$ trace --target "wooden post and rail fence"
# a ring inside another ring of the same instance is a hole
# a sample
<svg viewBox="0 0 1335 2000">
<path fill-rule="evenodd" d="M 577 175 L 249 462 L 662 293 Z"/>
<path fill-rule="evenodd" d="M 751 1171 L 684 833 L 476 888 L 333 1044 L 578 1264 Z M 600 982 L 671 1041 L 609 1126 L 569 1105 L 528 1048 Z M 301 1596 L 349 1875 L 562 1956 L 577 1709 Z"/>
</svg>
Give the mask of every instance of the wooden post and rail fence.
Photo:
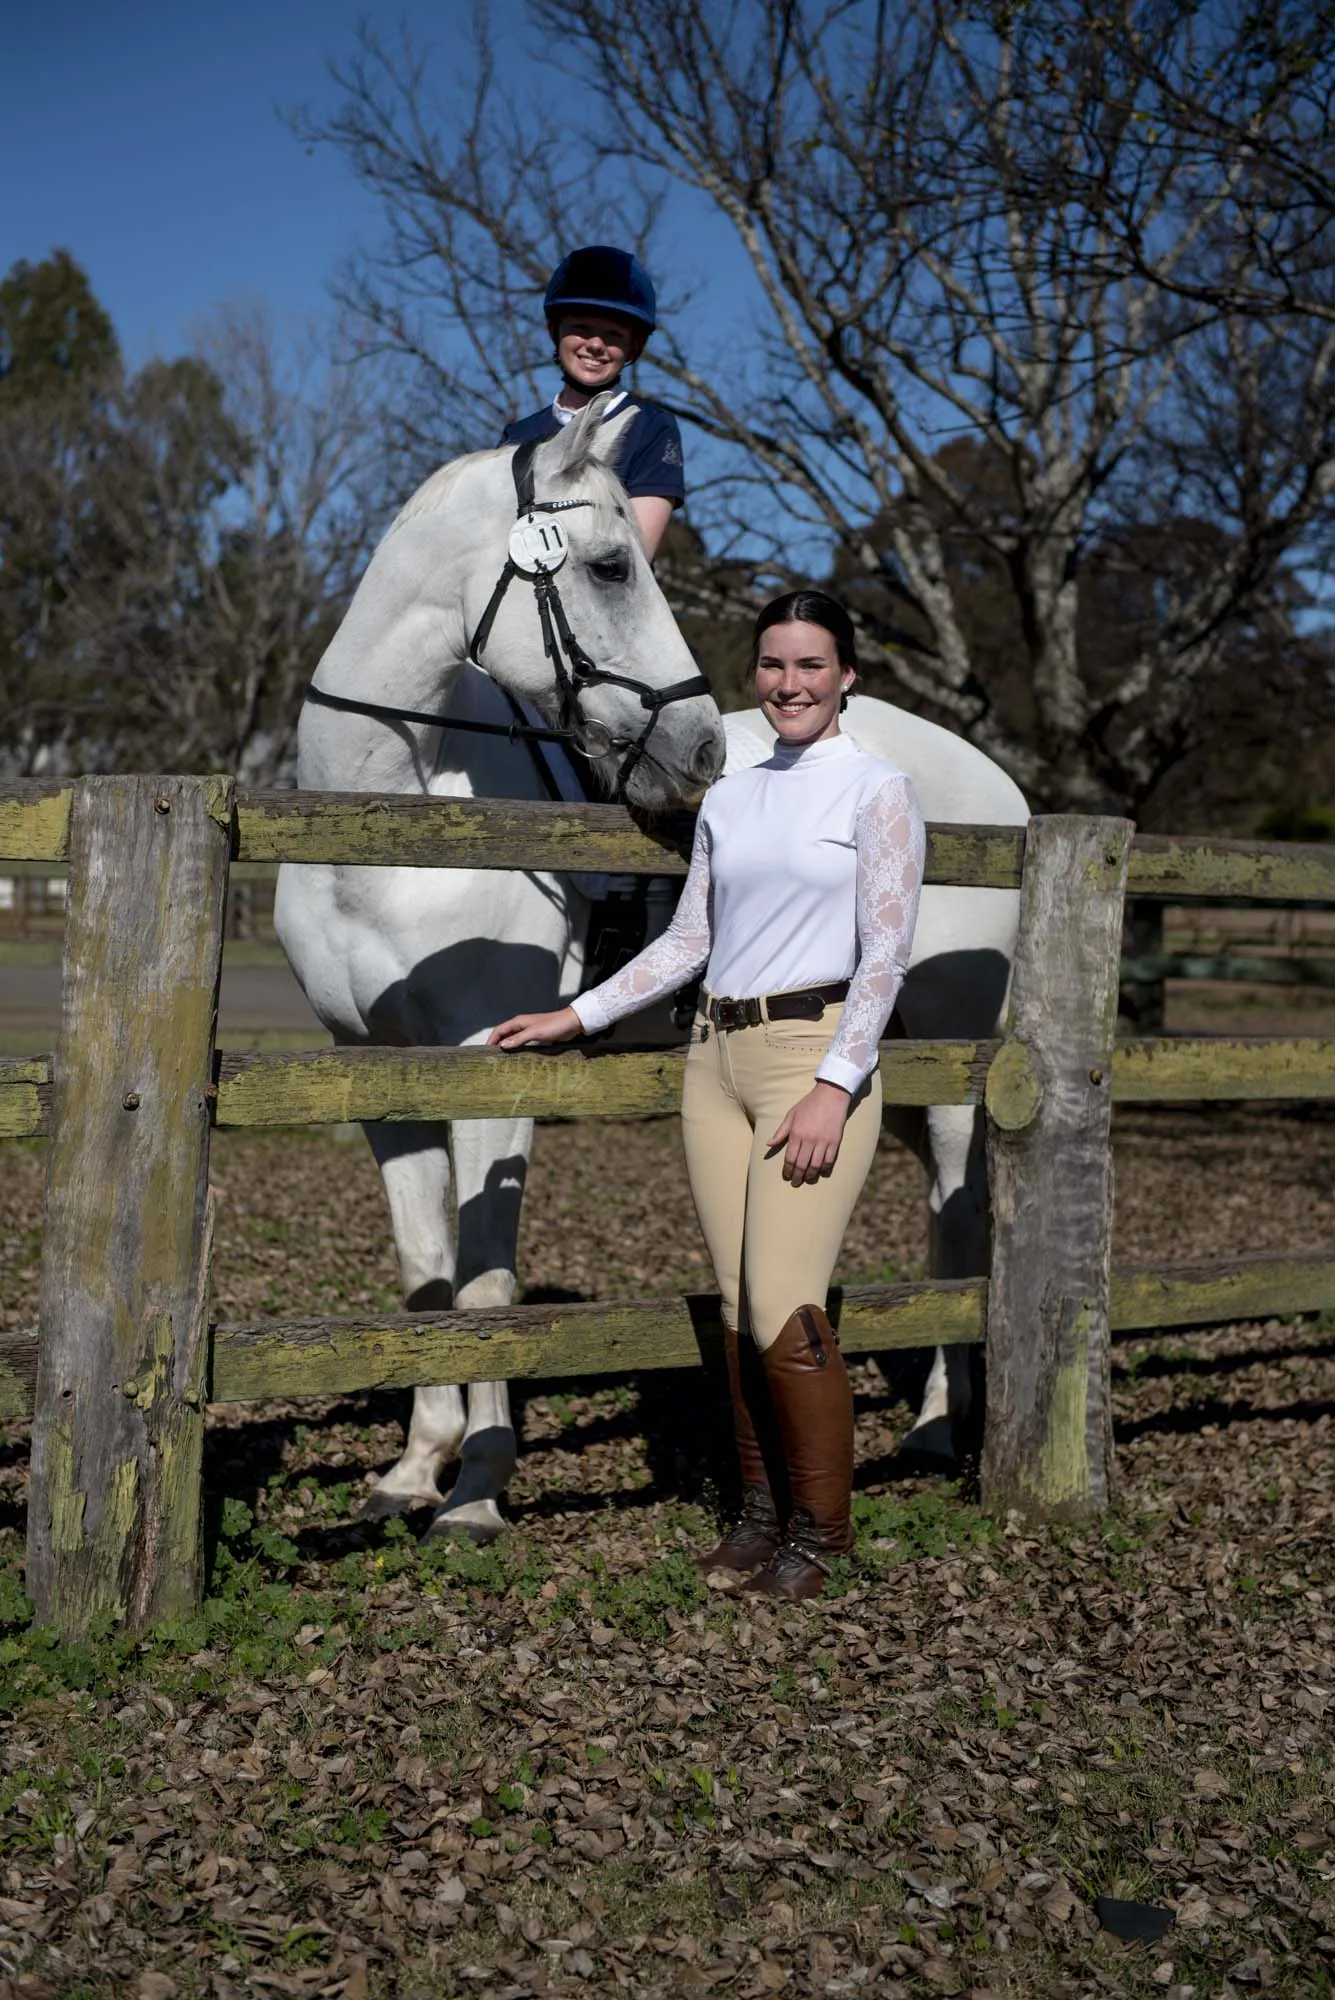
<svg viewBox="0 0 1335 2000">
<path fill-rule="evenodd" d="M 237 791 L 227 778 L 112 777 L 0 786 L 0 858 L 69 865 L 61 1032 L 51 1059 L 0 1061 L 0 1137 L 48 1136 L 50 1147 L 39 1330 L 0 1338 L 0 1418 L 33 1418 L 27 1583 L 39 1620 L 74 1635 L 108 1614 L 138 1629 L 196 1604 L 202 1579 L 202 1460 L 206 1404 L 313 1397 L 448 1381 L 589 1376 L 694 1364 L 720 1337 L 713 1298 L 212 1324 L 207 1310 L 212 1223 L 207 1170 L 212 1129 L 355 1120 L 641 1115 L 677 1109 L 683 1052 L 534 1052 L 374 1047 L 276 1055 L 219 1052 L 214 1042 L 229 867 L 271 861 L 685 873 L 688 827 L 646 832 L 622 808 Z M 1047 816 L 1022 829 L 930 828 L 927 881 L 1021 891 L 1021 923 L 1006 1036 L 998 1041 L 891 1041 L 880 1056 L 887 1102 L 986 1106 L 994 1233 L 988 1277 L 846 1288 L 836 1306 L 845 1352 L 983 1342 L 990 1375 L 982 1474 L 985 1504 L 1038 1517 L 1087 1517 L 1107 1504 L 1112 1488 L 1109 1333 L 1335 1308 L 1335 1250 L 1112 1271 L 1111 1103 L 1335 1098 L 1335 1040 L 1262 1038 L 1115 1039 L 1118 966 L 1125 897 L 1335 901 L 1335 851 L 1325 847 L 1138 836 L 1126 820 Z"/>
</svg>

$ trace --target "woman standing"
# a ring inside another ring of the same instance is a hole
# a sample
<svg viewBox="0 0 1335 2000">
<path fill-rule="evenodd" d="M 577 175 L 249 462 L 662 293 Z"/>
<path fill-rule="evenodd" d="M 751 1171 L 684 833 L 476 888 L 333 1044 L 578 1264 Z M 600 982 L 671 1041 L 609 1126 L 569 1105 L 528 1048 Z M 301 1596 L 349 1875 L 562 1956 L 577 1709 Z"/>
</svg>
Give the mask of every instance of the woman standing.
<svg viewBox="0 0 1335 2000">
<path fill-rule="evenodd" d="M 744 1499 L 741 1519 L 701 1564 L 746 1574 L 748 1589 L 783 1598 L 808 1598 L 822 1591 L 832 1560 L 851 1550 L 852 1392 L 824 1302 L 843 1233 L 877 1147 L 880 1123 L 878 1047 L 907 968 L 924 865 L 924 828 L 910 781 L 894 765 L 866 754 L 840 730 L 839 714 L 857 671 L 854 629 L 844 607 L 821 591 L 803 590 L 773 600 L 756 621 L 753 660 L 757 700 L 779 739 L 768 761 L 716 783 L 701 808 L 686 885 L 670 928 L 614 977 L 555 1012 L 514 1017 L 492 1031 L 491 1044 L 508 1050 L 593 1033 L 655 1001 L 704 968 L 705 985 L 685 1069 L 682 1127 L 690 1185 L 720 1288 Z"/>
<path fill-rule="evenodd" d="M 569 253 L 553 272 L 544 296 L 544 311 L 563 381 L 551 404 L 506 426 L 501 444 L 519 444 L 551 437 L 597 394 L 616 389 L 604 420 L 630 406 L 633 414 L 619 442 L 615 467 L 628 496 L 651 562 L 674 510 L 685 498 L 682 441 L 675 417 L 659 406 L 619 389 L 621 370 L 637 360 L 656 324 L 656 295 L 648 274 L 630 253 L 608 246 L 589 246 Z"/>
</svg>

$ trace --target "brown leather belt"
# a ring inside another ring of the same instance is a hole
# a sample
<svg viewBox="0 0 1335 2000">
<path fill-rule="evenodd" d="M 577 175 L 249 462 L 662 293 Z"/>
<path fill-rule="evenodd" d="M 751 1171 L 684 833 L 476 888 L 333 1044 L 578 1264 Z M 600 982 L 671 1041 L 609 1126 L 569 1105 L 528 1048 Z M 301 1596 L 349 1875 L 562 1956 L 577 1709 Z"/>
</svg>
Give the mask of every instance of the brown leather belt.
<svg viewBox="0 0 1335 2000">
<path fill-rule="evenodd" d="M 702 1009 L 709 1023 L 724 1032 L 761 1024 L 765 1020 L 820 1020 L 826 1006 L 842 1002 L 848 993 L 850 982 L 842 981 L 811 988 L 777 994 L 761 998 L 734 999 L 710 997 L 702 1001 Z"/>
</svg>

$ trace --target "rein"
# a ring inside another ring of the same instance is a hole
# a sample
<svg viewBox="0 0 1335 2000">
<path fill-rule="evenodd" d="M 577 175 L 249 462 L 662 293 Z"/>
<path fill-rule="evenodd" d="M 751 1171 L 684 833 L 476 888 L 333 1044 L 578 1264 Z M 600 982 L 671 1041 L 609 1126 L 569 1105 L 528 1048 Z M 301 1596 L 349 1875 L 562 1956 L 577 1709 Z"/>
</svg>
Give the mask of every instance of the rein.
<svg viewBox="0 0 1335 2000">
<path fill-rule="evenodd" d="M 468 646 L 468 660 L 483 671 L 481 657 L 510 584 L 517 577 L 532 583 L 546 658 L 551 663 L 558 696 L 558 722 L 553 729 L 526 724 L 513 695 L 502 687 L 515 715 L 510 725 L 460 719 L 337 695 L 309 685 L 304 699 L 320 706 L 389 721 L 403 721 L 536 743 L 559 741 L 590 761 L 617 749 L 627 752 L 614 779 L 613 801 L 625 803 L 629 779 L 649 750 L 649 742 L 663 709 L 675 701 L 711 693 L 706 677 L 697 674 L 662 689 L 598 667 L 579 643 L 570 624 L 554 576 L 567 554 L 563 536 L 543 529 L 537 518 L 594 505 L 592 499 L 537 500 L 534 495 L 533 461 L 540 440 L 518 445 L 511 464 L 516 494 L 516 524 L 504 566 Z M 596 685 L 615 685 L 634 691 L 648 716 L 638 738 L 618 737 L 580 708 L 580 693 Z M 549 795 L 554 789 L 544 761 L 534 749 L 534 759 Z M 516 542 L 523 549 L 524 561 L 516 559 Z M 556 560 L 548 560 L 549 541 Z"/>
</svg>

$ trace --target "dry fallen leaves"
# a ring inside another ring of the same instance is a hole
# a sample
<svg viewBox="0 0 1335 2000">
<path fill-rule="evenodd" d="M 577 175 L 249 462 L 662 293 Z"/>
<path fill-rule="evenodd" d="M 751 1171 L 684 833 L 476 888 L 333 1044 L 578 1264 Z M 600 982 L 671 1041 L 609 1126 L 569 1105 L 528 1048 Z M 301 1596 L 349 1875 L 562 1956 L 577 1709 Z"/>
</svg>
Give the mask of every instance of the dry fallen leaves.
<svg viewBox="0 0 1335 2000">
<path fill-rule="evenodd" d="M 515 1531 L 491 1582 L 392 1568 L 401 1544 L 351 1529 L 349 1507 L 399 1439 L 391 1400 L 214 1413 L 208 1479 L 298 1548 L 289 1646 L 275 1655 L 240 1627 L 187 1658 L 130 1657 L 111 1685 L 50 1691 L 11 1719 L 0 1749 L 0 2000 L 292 1993 L 376 2000 L 392 1994 L 836 1995 L 1186 1994 L 1310 1994 L 1313 1966 L 1335 1964 L 1335 1811 L 1326 1738 L 1335 1561 L 1335 1376 L 1329 1334 L 1312 1324 L 1230 1329 L 1118 1350 L 1117 1397 L 1123 1511 L 1106 1533 L 995 1532 L 891 1472 L 904 1411 L 859 1369 L 859 1452 L 881 1552 L 845 1596 L 797 1613 L 689 1595 L 671 1565 L 697 1542 L 713 1444 L 698 1378 L 524 1398 L 525 1451 L 509 1499 Z M 1185 1119 L 1125 1127 L 1118 1175 L 1124 1256 L 1211 1254 L 1247 1221 L 1277 1244 L 1331 1233 L 1335 1146 L 1320 1122 Z M 376 1188 L 358 1151 L 318 1138 L 221 1145 L 220 1286 L 227 1311 L 349 1305 L 391 1279 Z M 600 1231 L 598 1281 L 628 1291 L 657 1238 L 686 1241 L 669 1127 L 543 1130 L 524 1253 L 530 1280 L 581 1289 L 594 1260 L 571 1188 L 621 1202 L 626 1238 Z M 1093 1931 L 1092 1890 L 1172 1906 L 1172 1943 L 1136 1953 Z M 922 1244 L 912 1165 L 887 1156 L 859 1243 Z M 0 1154 L 0 1235 L 30 1242 L 36 1151 Z M 22 1450 L 0 1461 L 0 1549 L 17 1550 Z"/>
</svg>

